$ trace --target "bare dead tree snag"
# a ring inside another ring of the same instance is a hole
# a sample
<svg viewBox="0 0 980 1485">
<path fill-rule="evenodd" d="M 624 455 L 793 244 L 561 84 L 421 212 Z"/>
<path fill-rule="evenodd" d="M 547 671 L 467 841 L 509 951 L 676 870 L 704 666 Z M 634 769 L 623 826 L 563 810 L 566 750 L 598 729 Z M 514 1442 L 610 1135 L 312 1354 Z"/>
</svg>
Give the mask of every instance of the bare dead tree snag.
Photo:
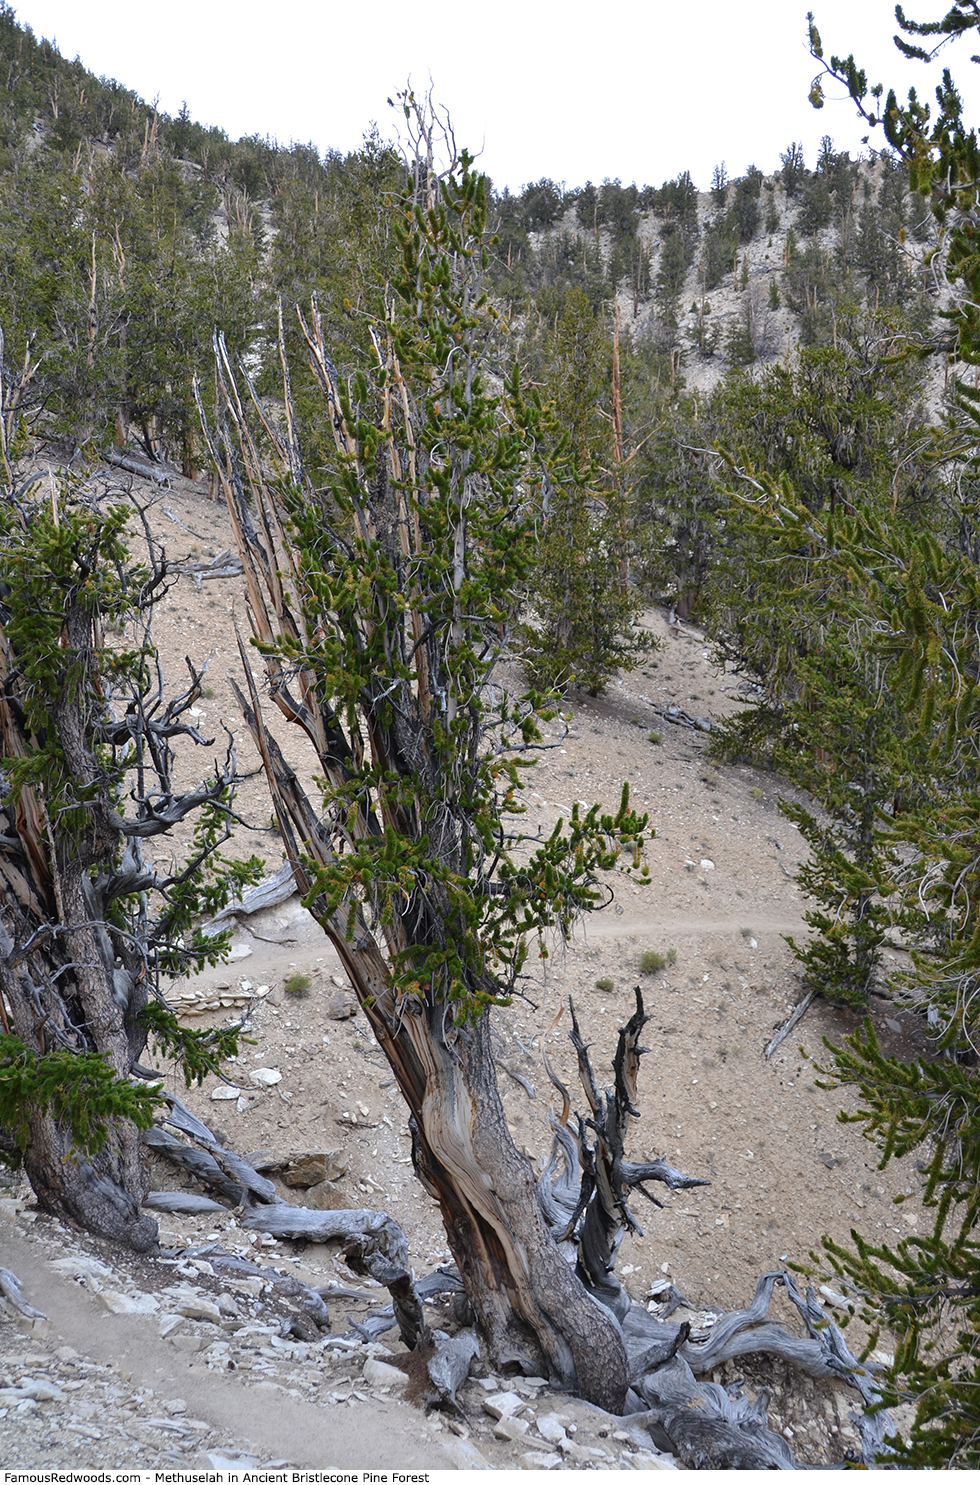
<svg viewBox="0 0 980 1485">
<path fill-rule="evenodd" d="M 625 1142 L 628 1118 L 639 1118 L 636 1099 L 639 1058 L 646 1049 L 639 1046 L 639 1035 L 648 1020 L 639 986 L 635 988 L 636 1010 L 619 1034 L 613 1066 L 615 1086 L 604 1094 L 598 1092 L 595 1076 L 571 999 L 569 1003 L 572 1022 L 570 1038 L 577 1054 L 580 1077 L 590 1112 L 584 1120 L 580 1118 L 577 1151 L 583 1171 L 582 1193 L 578 1205 L 583 1217 L 577 1237 L 579 1275 L 590 1291 L 622 1319 L 630 1305 L 615 1273 L 616 1254 L 624 1236 L 630 1230 L 643 1234 L 627 1205 L 631 1192 L 637 1189 L 656 1205 L 660 1205 L 643 1184 L 651 1180 L 661 1181 L 671 1189 L 686 1189 L 710 1183 L 701 1178 L 687 1176 L 659 1160 L 637 1163 L 625 1160 Z M 585 1130 L 594 1131 L 595 1147 L 589 1146 Z"/>
<path fill-rule="evenodd" d="M 861 1434 L 863 1462 L 873 1464 L 890 1426 L 887 1413 L 865 1410 L 879 1402 L 873 1372 L 852 1354 L 839 1329 L 824 1312 L 811 1289 L 801 1295 L 791 1275 L 781 1270 L 763 1275 L 747 1308 L 718 1316 L 710 1328 L 695 1332 L 690 1322 L 671 1322 L 633 1304 L 614 1272 L 616 1253 L 626 1231 L 640 1230 L 627 1202 L 637 1188 L 654 1202 L 644 1183 L 655 1179 L 672 1191 L 710 1184 L 673 1168 L 661 1159 L 641 1162 L 626 1159 L 628 1122 L 636 1116 L 637 1075 L 643 1050 L 638 1040 L 648 1019 L 639 986 L 634 1014 L 620 1030 L 613 1060 L 613 1086 L 602 1092 L 573 1007 L 570 1036 L 589 1113 L 576 1116 L 577 1134 L 571 1126 L 571 1095 L 545 1059 L 546 1072 L 563 1099 L 560 1119 L 553 1119 L 554 1144 L 551 1161 L 539 1185 L 539 1202 L 586 1288 L 617 1315 L 627 1355 L 629 1386 L 625 1408 L 635 1429 L 645 1429 L 657 1447 L 670 1449 L 688 1468 L 796 1468 L 792 1453 L 783 1439 L 766 1428 L 766 1393 L 750 1406 L 738 1390 L 700 1379 L 726 1361 L 750 1354 L 776 1356 L 813 1378 L 838 1378 L 859 1393 L 862 1404 L 852 1415 Z M 784 1286 L 807 1331 L 803 1337 L 766 1318 L 775 1286 Z"/>
</svg>

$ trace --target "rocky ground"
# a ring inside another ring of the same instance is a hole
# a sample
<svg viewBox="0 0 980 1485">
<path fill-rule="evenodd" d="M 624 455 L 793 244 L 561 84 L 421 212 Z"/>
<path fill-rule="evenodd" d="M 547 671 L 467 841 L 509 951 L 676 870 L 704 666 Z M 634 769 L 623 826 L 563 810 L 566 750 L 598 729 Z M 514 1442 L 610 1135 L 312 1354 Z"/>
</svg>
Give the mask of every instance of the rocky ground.
<svg viewBox="0 0 980 1485">
<path fill-rule="evenodd" d="M 494 1375 L 478 1364 L 459 1394 L 460 1415 L 424 1414 L 415 1401 L 399 1344 L 363 1341 L 351 1323 L 387 1297 L 372 1281 L 360 1279 L 323 1253 L 288 1254 L 225 1221 L 203 1234 L 200 1220 L 169 1218 L 158 1254 L 140 1258 L 117 1252 L 34 1211 L 18 1197 L 0 1197 L 0 1258 L 20 1278 L 28 1302 L 45 1309 L 45 1319 L 17 1319 L 9 1305 L 0 1318 L 0 1457 L 6 1467 L 100 1469 L 337 1467 L 595 1469 L 676 1469 L 676 1459 L 657 1450 L 640 1427 L 550 1389 L 544 1379 Z M 739 1375 L 750 1394 L 763 1384 L 776 1395 L 769 1422 L 784 1431 L 801 1463 L 827 1464 L 856 1446 L 852 1393 L 834 1384 L 809 1381 L 764 1361 L 719 1368 L 715 1378 L 730 1384 Z M 295 1309 L 281 1292 L 280 1277 L 295 1275 L 318 1287 L 332 1312 L 330 1333 L 312 1343 L 284 1339 L 282 1331 Z M 261 1275 L 230 1279 L 212 1262 L 219 1253 L 246 1256 Z M 690 1313 L 696 1329 L 711 1323 L 711 1313 Z M 444 1325 L 447 1313 L 435 1303 L 429 1320 Z"/>
<path fill-rule="evenodd" d="M 760 1273 L 804 1258 L 824 1233 L 843 1241 L 853 1227 L 880 1241 L 920 1226 L 919 1179 L 910 1162 L 878 1171 L 875 1150 L 837 1116 L 856 1107 L 853 1093 L 818 1086 L 823 1036 L 838 1039 L 854 1027 L 852 1016 L 818 1003 L 768 1062 L 762 1049 L 799 997 L 785 934 L 801 934 L 803 902 L 793 880 L 803 845 L 777 806 L 794 792 L 784 781 L 748 768 L 713 765 L 705 755 L 710 734 L 663 720 L 669 706 L 715 720 L 746 702 L 738 679 L 717 666 L 700 634 L 651 612 L 647 624 L 661 647 L 599 699 L 572 698 L 567 732 L 555 725 L 528 789 L 531 818 L 547 828 L 578 799 L 616 805 L 623 780 L 657 832 L 647 849 L 648 883 L 615 876 L 616 903 L 537 963 L 523 998 L 496 1014 L 501 1086 L 514 1136 L 537 1163 L 550 1151 L 543 1049 L 570 1088 L 576 1088 L 567 999 L 571 994 L 600 1078 L 610 1076 L 617 1029 L 631 1012 L 638 984 L 650 1015 L 632 1152 L 637 1159 L 659 1155 L 712 1183 L 636 1211 L 645 1235 L 624 1242 L 619 1270 L 635 1302 L 650 1304 L 667 1277 L 684 1293 L 694 1325 L 749 1302 Z M 513 1467 L 530 1453 L 535 1467 L 653 1467 L 627 1426 L 529 1380 L 476 1378 L 461 1395 L 465 1421 L 422 1416 L 390 1375 L 371 1371 L 386 1347 L 359 1343 L 346 1315 L 375 1300 L 324 1248 L 275 1243 L 239 1229 L 231 1212 L 196 1218 L 161 1217 L 161 1256 L 129 1260 L 32 1212 L 26 1190 L 13 1190 L 0 1231 L 0 1262 L 18 1273 L 52 1329 L 23 1335 L 4 1319 L 0 1436 L 3 1458 L 23 1464 L 200 1462 L 236 1454 L 310 1464 L 417 1464 L 464 1467 L 475 1448 L 491 1467 Z M 405 1115 L 386 1063 L 321 932 L 295 899 L 238 921 L 229 963 L 171 991 L 188 1025 L 221 1025 L 245 1015 L 248 1045 L 199 1091 L 171 1085 L 227 1144 L 264 1165 L 288 1200 L 319 1207 L 381 1206 L 404 1226 L 418 1273 L 449 1258 L 437 1209 L 412 1176 Z M 255 766 L 233 706 L 234 616 L 244 617 L 240 580 L 201 581 L 180 577 L 159 617 L 156 635 L 167 677 L 179 678 L 184 656 L 211 658 L 199 710 L 202 729 L 235 729 L 242 767 Z M 838 1461 L 852 1438 L 847 1390 L 786 1377 L 765 1360 L 740 1368 L 748 1389 L 773 1389 L 772 1417 L 805 1463 Z M 209 1275 L 208 1244 L 243 1253 L 321 1287 L 338 1283 L 367 1297 L 331 1299 L 331 1335 L 312 1344 L 282 1339 L 275 1294 Z M 186 485 L 157 496 L 152 519 L 174 559 L 209 560 L 231 541 L 223 509 Z M 257 850 L 274 872 L 282 860 L 260 777 L 244 784 L 238 804 L 249 826 L 234 842 L 241 855 Z M 884 1001 L 875 1003 L 874 1018 L 885 1050 L 917 1051 L 916 1026 Z M 153 1186 L 190 1190 L 174 1170 L 154 1156 Z M 308 777 L 314 762 L 279 728 L 292 762 Z M 500 1420 L 484 1408 L 501 1389 L 515 1394 Z M 119 1292 L 145 1308 L 116 1314 L 105 1294 Z M 666 959 L 660 972 L 643 972 L 641 956 L 654 950 Z M 205 1299 L 216 1313 L 193 1314 L 194 1299 Z"/>
</svg>

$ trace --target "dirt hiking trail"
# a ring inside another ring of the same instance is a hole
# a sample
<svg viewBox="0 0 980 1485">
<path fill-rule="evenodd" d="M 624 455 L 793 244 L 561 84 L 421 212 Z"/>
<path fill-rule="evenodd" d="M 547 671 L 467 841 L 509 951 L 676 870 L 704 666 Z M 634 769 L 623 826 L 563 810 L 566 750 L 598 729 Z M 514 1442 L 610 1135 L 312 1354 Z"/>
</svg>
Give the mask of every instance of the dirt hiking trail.
<svg viewBox="0 0 980 1485">
<path fill-rule="evenodd" d="M 649 881 L 611 872 L 616 901 L 535 962 L 523 997 L 495 1014 L 501 1087 L 514 1138 L 538 1164 L 548 1157 L 550 1089 L 541 1050 L 574 1093 L 578 1089 L 567 1002 L 572 997 L 600 1079 L 609 1078 L 617 1030 L 634 1009 L 633 986 L 641 984 L 649 1013 L 631 1158 L 664 1157 L 711 1184 L 635 1210 L 643 1231 L 622 1244 L 619 1273 L 637 1303 L 668 1275 L 699 1313 L 738 1308 L 749 1302 L 761 1272 L 804 1259 L 824 1234 L 843 1242 L 853 1227 L 878 1242 L 924 1226 L 916 1198 L 896 1208 L 893 1198 L 920 1190 L 911 1161 L 877 1170 L 876 1151 L 837 1116 L 856 1107 L 854 1093 L 819 1087 L 823 1037 L 838 1041 L 856 1026 L 856 1017 L 818 1002 L 768 1063 L 761 1051 L 800 997 L 785 934 L 805 935 L 802 897 L 793 879 L 804 845 L 777 805 L 797 794 L 785 781 L 754 769 L 713 764 L 704 756 L 709 734 L 664 720 L 671 706 L 716 721 L 746 703 L 740 679 L 716 665 L 702 635 L 653 611 L 645 622 L 661 646 L 599 698 L 571 695 L 567 729 L 555 721 L 525 791 L 529 820 L 546 832 L 579 800 L 615 808 L 623 781 L 657 833 L 646 849 Z M 188 1026 L 226 1025 L 253 996 L 248 1032 L 252 1044 L 200 1089 L 172 1088 L 232 1148 L 282 1163 L 291 1155 L 330 1154 L 328 1177 L 307 1190 L 278 1186 L 288 1200 L 327 1207 L 381 1206 L 404 1226 L 417 1273 L 449 1258 L 437 1208 L 412 1175 L 407 1121 L 386 1061 L 352 999 L 339 962 L 316 924 L 294 899 L 238 923 L 230 962 L 172 990 Z M 442 1420 L 362 1392 L 364 1354 L 311 1367 L 256 1334 L 216 1350 L 193 1321 L 162 1338 L 157 1315 L 109 1316 L 85 1276 L 51 1277 L 51 1244 L 83 1242 L 30 1211 L 30 1192 L 10 1188 L 11 1221 L 0 1221 L 0 1263 L 20 1273 L 35 1304 L 51 1314 L 53 1334 L 90 1361 L 131 1373 L 122 1390 L 174 1391 L 215 1433 L 214 1450 L 231 1447 L 301 1463 L 330 1464 L 446 1466 L 451 1448 L 475 1447 Z M 234 614 L 245 615 L 241 579 L 200 582 L 182 575 L 161 607 L 155 634 L 167 678 L 180 680 L 186 656 L 210 659 L 199 723 L 223 749 L 222 721 L 236 732 L 242 769 L 256 766 L 228 681 L 235 672 Z M 197 1218 L 160 1215 L 161 1241 L 170 1252 L 215 1242 L 323 1285 L 343 1268 L 323 1247 L 271 1242 L 239 1229 L 231 1212 Z M 150 520 L 174 561 L 206 560 L 232 544 L 225 509 L 183 486 L 158 496 Z M 826 1462 L 848 1420 L 839 1407 L 777 1377 L 770 1426 L 796 1429 L 798 1457 Z M 237 806 L 251 828 L 236 835 L 234 850 L 263 855 L 273 873 L 283 861 L 263 781 L 257 776 L 243 784 Z M 871 1010 L 884 1051 L 910 1056 L 922 1049 L 913 1019 L 876 999 Z M 74 1435 L 63 1433 L 34 1458 L 11 1454 L 12 1412 L 0 1419 L 4 1460 L 40 1464 L 60 1458 Z M 308 780 L 314 764 L 269 706 L 265 712 L 294 767 Z M 477 1442 L 492 1467 L 515 1464 L 514 1446 L 482 1432 Z M 153 1157 L 153 1187 L 183 1189 L 174 1168 Z M 128 1407 L 112 1401 L 79 1428 L 100 1429 Z M 612 1468 L 633 1446 L 595 1437 Z M 657 974 L 641 971 L 642 956 L 653 949 L 667 961 Z M 205 1459 L 210 1450 L 192 1439 L 184 1458 Z M 251 1077 L 260 1068 L 282 1074 L 273 1086 Z M 209 764 L 198 754 L 186 768 L 201 777 Z M 792 1320 L 776 1302 L 772 1317 Z M 341 1301 L 335 1329 L 347 1324 Z"/>
</svg>

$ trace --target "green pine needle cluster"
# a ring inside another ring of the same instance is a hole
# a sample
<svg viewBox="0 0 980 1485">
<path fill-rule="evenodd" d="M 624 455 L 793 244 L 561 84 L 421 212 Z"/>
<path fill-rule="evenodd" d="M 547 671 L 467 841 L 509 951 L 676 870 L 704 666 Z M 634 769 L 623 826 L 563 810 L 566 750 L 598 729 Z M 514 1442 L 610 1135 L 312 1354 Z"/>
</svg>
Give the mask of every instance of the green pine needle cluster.
<svg viewBox="0 0 980 1485">
<path fill-rule="evenodd" d="M 152 1125 L 155 1112 L 164 1102 L 156 1086 L 116 1076 L 103 1057 L 95 1053 L 80 1054 L 62 1050 L 37 1055 L 18 1037 L 0 1032 L 0 1126 L 12 1139 L 17 1154 L 6 1158 L 17 1159 L 25 1152 L 30 1138 L 32 1113 L 49 1113 L 68 1126 L 74 1145 L 80 1153 L 91 1154 L 105 1146 L 112 1121 L 127 1120 L 144 1130 Z"/>
</svg>

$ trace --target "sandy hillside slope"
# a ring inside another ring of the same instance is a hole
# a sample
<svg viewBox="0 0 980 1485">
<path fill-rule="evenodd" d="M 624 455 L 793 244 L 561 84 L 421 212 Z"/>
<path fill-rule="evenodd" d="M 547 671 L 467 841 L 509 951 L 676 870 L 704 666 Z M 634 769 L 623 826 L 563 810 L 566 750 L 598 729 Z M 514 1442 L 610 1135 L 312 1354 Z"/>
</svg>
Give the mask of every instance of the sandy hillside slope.
<svg viewBox="0 0 980 1485">
<path fill-rule="evenodd" d="M 646 621 L 661 648 L 599 698 L 572 697 L 567 737 L 556 726 L 527 789 L 530 817 L 546 829 L 577 800 L 617 804 L 623 780 L 657 832 L 646 851 L 651 880 L 641 885 L 614 873 L 615 903 L 536 964 L 524 998 L 496 1014 L 501 1084 L 514 1136 L 536 1162 L 548 1157 L 550 1089 L 541 1049 L 568 1085 L 577 1090 L 567 999 L 572 996 L 600 1078 L 609 1078 L 617 1029 L 633 1010 L 633 986 L 641 985 L 649 1014 L 631 1155 L 642 1159 L 658 1155 L 711 1183 L 688 1193 L 664 1194 L 662 1210 L 636 1200 L 643 1235 L 626 1238 L 619 1270 L 636 1301 L 668 1275 L 699 1314 L 746 1305 L 760 1273 L 802 1259 L 824 1232 L 842 1241 L 854 1226 L 874 1239 L 892 1238 L 925 1225 L 915 1198 L 896 1208 L 892 1198 L 919 1190 L 911 1163 L 878 1171 L 874 1150 L 837 1113 L 855 1108 L 853 1095 L 816 1086 L 823 1036 L 838 1039 L 855 1025 L 853 1016 L 817 1003 L 768 1063 L 762 1049 L 799 994 L 784 936 L 804 932 L 802 898 L 792 879 L 804 847 L 776 804 L 794 793 L 785 781 L 749 768 L 708 765 L 705 733 L 663 720 L 669 706 L 717 720 L 744 703 L 737 679 L 717 667 L 697 630 L 674 630 L 654 611 Z M 249 1046 L 224 1068 L 234 1096 L 215 1078 L 181 1097 L 234 1148 L 282 1163 L 291 1155 L 329 1154 L 326 1179 L 307 1189 L 280 1186 L 287 1198 L 312 1206 L 381 1206 L 403 1224 L 419 1272 L 449 1257 L 437 1210 L 412 1176 L 405 1114 L 383 1056 L 352 999 L 338 960 L 314 922 L 293 899 L 238 923 L 232 962 L 173 990 L 188 1025 L 224 1025 L 249 1001 Z M 79 1352 L 91 1325 L 90 1360 L 100 1362 L 100 1334 L 139 1324 L 167 1358 L 165 1381 L 207 1420 L 208 1387 L 225 1399 L 210 1446 L 323 1463 L 303 1447 L 277 1449 L 248 1402 L 256 1385 L 294 1389 L 296 1406 L 311 1397 L 301 1358 L 290 1357 L 291 1382 L 275 1356 L 201 1358 L 189 1335 L 184 1352 L 157 1334 L 156 1318 L 98 1312 L 97 1279 L 50 1274 L 52 1243 L 107 1258 L 91 1240 L 73 1237 L 22 1205 L 29 1192 L 14 1188 L 0 1230 L 0 1263 L 30 1271 L 33 1303 L 45 1309 L 43 1274 L 61 1295 L 56 1327 Z M 241 767 L 256 767 L 228 683 L 237 666 L 233 625 L 247 625 L 241 579 L 181 576 L 161 608 L 155 634 L 167 678 L 180 679 L 186 657 L 209 660 L 200 726 L 223 749 L 222 722 L 235 732 Z M 173 560 L 207 560 L 232 543 L 225 509 L 185 483 L 157 492 L 136 481 L 135 492 L 153 500 L 151 523 Z M 162 1239 L 170 1248 L 211 1242 L 254 1255 L 256 1239 L 222 1213 L 201 1218 L 161 1217 Z M 237 803 L 250 828 L 238 833 L 235 851 L 263 854 L 273 872 L 282 860 L 262 779 L 245 782 Z M 820 1425 L 797 1421 L 798 1445 L 815 1463 L 833 1457 L 847 1407 L 808 1397 Z M 337 1263 L 317 1244 L 303 1251 L 263 1240 L 260 1256 L 321 1285 L 337 1278 Z M 445 1441 L 468 1442 L 414 1413 L 411 1435 L 419 1463 L 446 1466 Z M 914 1024 L 878 1001 L 873 1012 L 883 1047 L 910 1055 L 918 1048 Z M 338 1410 L 396 1403 L 349 1398 L 364 1355 L 354 1368 L 341 1362 Z M 290 760 L 308 778 L 313 767 L 301 740 L 276 727 Z M 491 1465 L 513 1464 L 516 1446 L 476 1434 Z M 653 948 L 672 960 L 660 974 L 642 974 L 640 956 Z M 23 1463 L 56 1462 L 56 1451 L 26 1442 Z M 181 1177 L 155 1160 L 153 1185 L 181 1188 Z M 118 1386 L 130 1398 L 146 1365 L 116 1360 L 132 1381 Z M 183 1459 L 207 1457 L 191 1429 Z M 80 1287 L 100 1319 L 79 1318 Z M 251 1077 L 262 1068 L 282 1073 L 271 1087 Z M 310 982 L 304 994 L 288 993 L 296 975 Z M 792 1429 L 790 1387 L 780 1417 Z M 373 1417 L 362 1440 L 389 1426 Z M 241 1407 L 229 1410 L 229 1390 L 238 1388 Z M 619 1440 L 604 1468 L 630 1447 Z M 13 1424 L 0 1416 L 0 1442 Z M 200 756 L 187 771 L 207 771 Z M 30 1345 L 54 1347 L 57 1335 Z"/>
</svg>

